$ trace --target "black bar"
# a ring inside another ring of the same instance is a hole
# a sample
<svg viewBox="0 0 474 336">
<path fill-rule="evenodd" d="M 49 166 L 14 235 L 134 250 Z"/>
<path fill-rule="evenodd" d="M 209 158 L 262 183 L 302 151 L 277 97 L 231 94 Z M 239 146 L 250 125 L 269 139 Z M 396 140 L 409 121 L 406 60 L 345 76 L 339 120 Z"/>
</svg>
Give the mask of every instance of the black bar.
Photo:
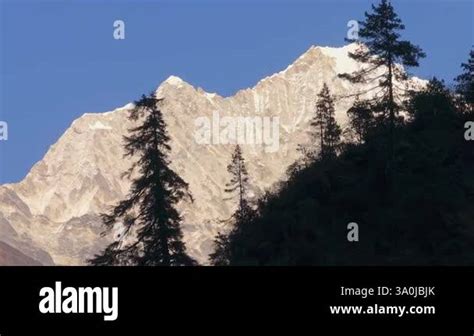
<svg viewBox="0 0 474 336">
<path fill-rule="evenodd" d="M 411 331 L 415 328 L 437 331 L 443 328 L 453 331 L 451 335 L 474 334 L 474 297 L 472 287 L 474 283 L 474 268 L 450 267 L 389 267 L 235 268 L 221 268 L 199 267 L 194 268 L 60 267 L 0 267 L 0 332 L 1 336 L 22 335 L 31 328 L 39 335 L 48 335 L 55 332 L 65 334 L 79 332 L 85 335 L 128 333 L 134 335 L 140 330 L 154 330 L 153 334 L 160 335 L 170 334 L 169 328 L 180 334 L 190 327 L 194 335 L 200 332 L 220 331 L 218 325 L 222 325 L 221 335 L 240 330 L 246 334 L 261 328 L 262 332 L 288 327 L 293 328 L 293 335 L 298 335 L 297 331 L 312 330 L 308 335 L 318 335 L 325 324 L 334 330 L 343 328 L 349 331 L 379 332 L 380 336 L 393 327 L 403 331 Z M 103 314 L 42 314 L 39 310 L 39 292 L 42 287 L 54 287 L 57 281 L 61 281 L 63 287 L 119 287 L 119 313 L 116 321 L 104 321 Z M 383 306 L 399 305 L 414 306 L 433 306 L 437 310 L 432 314 L 406 315 L 401 317 L 390 314 L 335 315 L 330 313 L 330 306 L 344 305 Z M 365 300 L 359 296 L 341 296 L 341 287 L 352 288 L 375 288 L 380 286 L 408 288 L 415 287 L 434 288 L 434 295 L 414 298 L 407 295 L 369 296 Z M 381 329 L 373 329 L 374 323 L 382 323 Z"/>
</svg>

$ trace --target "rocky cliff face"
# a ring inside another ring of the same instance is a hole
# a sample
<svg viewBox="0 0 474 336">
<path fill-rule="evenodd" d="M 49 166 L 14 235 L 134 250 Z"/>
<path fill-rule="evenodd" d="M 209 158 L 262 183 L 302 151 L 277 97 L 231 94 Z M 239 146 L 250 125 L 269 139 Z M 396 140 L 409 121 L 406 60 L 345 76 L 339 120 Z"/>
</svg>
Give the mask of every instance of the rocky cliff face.
<svg viewBox="0 0 474 336">
<path fill-rule="evenodd" d="M 0 241 L 0 265 L 5 266 L 41 266 L 42 264 L 35 260 L 27 256 L 18 250 L 5 243 Z"/>
<path fill-rule="evenodd" d="M 233 202 L 224 200 L 223 189 L 229 178 L 226 168 L 233 149 L 233 144 L 203 144 L 196 141 L 197 119 L 207 117 L 210 121 L 216 113 L 221 117 L 279 117 L 279 139 L 278 150 L 272 151 L 260 144 L 243 145 L 255 198 L 285 177 L 285 170 L 300 156 L 296 146 L 309 143 L 308 131 L 309 123 L 314 111 L 315 98 L 325 81 L 336 98 L 340 98 L 365 89 L 338 78 L 336 74 L 355 70 L 359 67 L 346 55 L 355 45 L 340 48 L 312 47 L 283 71 L 261 80 L 252 88 L 242 90 L 230 97 L 222 97 L 214 93 L 208 93 L 172 75 L 157 88 L 157 96 L 164 97 L 163 112 L 172 141 L 171 166 L 188 182 L 195 202 L 179 204 L 184 218 L 184 234 L 189 253 L 204 264 L 212 248 L 212 239 L 218 231 L 226 230 L 218 220 L 229 218 L 234 206 Z M 43 264 L 56 264 L 79 265 L 100 250 L 113 238 L 114 233 L 104 237 L 99 236 L 103 228 L 97 214 L 107 210 L 126 195 L 130 184 L 120 176 L 131 164 L 131 159 L 123 159 L 122 138 L 132 125 L 127 119 L 128 111 L 134 106 L 130 104 L 110 112 L 86 114 L 76 120 L 57 142 L 51 146 L 44 158 L 34 166 L 24 180 L 19 183 L 0 186 L 0 236 L 2 240 Z M 352 98 L 336 99 L 336 120 L 343 125 L 347 122 L 346 112 L 353 102 Z M 407 84 L 416 87 L 423 85 L 423 81 L 413 78 Z"/>
</svg>

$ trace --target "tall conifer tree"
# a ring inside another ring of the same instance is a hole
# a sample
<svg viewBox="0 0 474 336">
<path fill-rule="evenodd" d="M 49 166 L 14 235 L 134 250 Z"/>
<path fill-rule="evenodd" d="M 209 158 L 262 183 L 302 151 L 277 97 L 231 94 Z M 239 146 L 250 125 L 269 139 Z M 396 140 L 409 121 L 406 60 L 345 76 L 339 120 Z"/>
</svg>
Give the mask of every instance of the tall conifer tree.
<svg viewBox="0 0 474 336">
<path fill-rule="evenodd" d="M 135 107 L 130 113 L 129 119 L 140 124 L 129 130 L 129 135 L 124 137 L 125 157 L 138 158 L 124 175 L 132 180 L 131 189 L 126 199 L 122 201 L 108 214 L 102 214 L 103 222 L 108 230 L 112 229 L 119 222 L 123 223 L 124 229 L 118 240 L 107 247 L 103 253 L 96 256 L 89 262 L 93 265 L 149 265 L 172 266 L 193 265 L 197 263 L 186 254 L 181 227 L 182 218 L 176 207 L 177 203 L 186 198 L 192 199 L 188 189 L 188 185 L 169 167 L 170 163 L 168 156 L 170 149 L 169 138 L 160 108 L 161 101 L 153 93 L 135 102 Z"/>
<path fill-rule="evenodd" d="M 248 206 L 248 201 L 247 197 L 249 185 L 248 176 L 248 172 L 246 167 L 245 160 L 242 153 L 241 147 L 237 145 L 232 156 L 232 160 L 227 169 L 231 176 L 230 182 L 226 184 L 225 192 L 233 195 L 237 195 L 238 199 L 238 209 L 236 213 L 237 218 L 236 219 L 244 217 Z"/>
<path fill-rule="evenodd" d="M 210 256 L 211 264 L 218 266 L 228 265 L 231 254 L 229 243 L 234 235 L 238 234 L 243 224 L 250 219 L 252 210 L 249 204 L 248 195 L 249 184 L 248 177 L 248 172 L 245 164 L 245 160 L 242 153 L 241 147 L 237 145 L 233 153 L 231 162 L 228 166 L 227 169 L 231 176 L 230 182 L 226 184 L 225 192 L 231 195 L 230 199 L 237 198 L 237 209 L 232 216 L 230 220 L 233 226 L 229 233 L 227 235 L 219 232 L 215 240 L 215 250 Z"/>
<path fill-rule="evenodd" d="M 456 78 L 457 83 L 456 92 L 462 96 L 464 101 L 468 106 L 470 111 L 474 113 L 474 50 L 471 49 L 468 62 L 461 65 L 462 69 L 463 69 L 463 73 Z"/>
<path fill-rule="evenodd" d="M 357 143 L 364 143 L 367 139 L 368 135 L 370 131 L 375 125 L 375 121 L 369 102 L 363 101 L 356 99 L 353 105 L 347 112 L 349 119 L 349 123 L 350 127 L 349 132 L 353 139 L 354 138 Z"/>
<path fill-rule="evenodd" d="M 400 39 L 400 33 L 405 27 L 395 11 L 389 0 L 383 0 L 376 6 L 372 4 L 372 13 L 365 13 L 365 21 L 360 22 L 361 28 L 358 33 L 360 40 L 347 40 L 351 42 L 358 42 L 359 45 L 355 52 L 350 52 L 349 57 L 365 65 L 362 69 L 350 74 L 341 74 L 340 76 L 349 80 L 353 83 L 361 83 L 373 86 L 367 91 L 373 91 L 375 98 L 373 104 L 377 112 L 383 113 L 384 120 L 388 125 L 388 151 L 390 161 L 393 154 L 395 124 L 400 105 L 397 101 L 395 90 L 395 81 L 406 79 L 406 74 L 395 64 L 401 64 L 407 67 L 415 67 L 419 65 L 419 59 L 425 57 L 422 50 L 408 41 Z"/>
<path fill-rule="evenodd" d="M 325 82 L 322 89 L 318 95 L 315 111 L 315 114 L 310 124 L 313 128 L 313 135 L 316 141 L 319 142 L 320 152 L 320 157 L 325 158 L 330 157 L 335 155 L 340 144 L 341 130 L 335 119 L 335 114 L 334 101 Z"/>
</svg>

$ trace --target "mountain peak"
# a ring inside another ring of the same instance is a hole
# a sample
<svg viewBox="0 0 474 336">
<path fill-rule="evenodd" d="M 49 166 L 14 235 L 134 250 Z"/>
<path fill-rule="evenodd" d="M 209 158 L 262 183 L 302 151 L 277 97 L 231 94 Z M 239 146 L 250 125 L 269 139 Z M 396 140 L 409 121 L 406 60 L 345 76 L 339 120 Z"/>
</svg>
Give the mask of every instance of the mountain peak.
<svg viewBox="0 0 474 336">
<path fill-rule="evenodd" d="M 318 56 L 322 54 L 332 57 L 336 56 L 343 57 L 347 57 L 349 52 L 355 51 L 359 44 L 357 43 L 352 43 L 338 47 L 326 46 L 311 45 L 309 49 L 304 52 L 298 59 L 302 58 Z"/>
<path fill-rule="evenodd" d="M 184 82 L 181 78 L 177 76 L 171 75 L 163 82 L 171 85 L 178 86 L 182 85 Z"/>
<path fill-rule="evenodd" d="M 343 73 L 350 73 L 357 69 L 359 66 L 355 60 L 349 57 L 349 52 L 354 52 L 358 47 L 358 43 L 352 43 L 341 47 L 318 47 L 318 51 L 319 50 L 326 56 L 333 59 L 335 65 L 335 69 L 338 74 Z"/>
<path fill-rule="evenodd" d="M 173 92 L 174 90 L 175 89 L 181 89 L 185 88 L 194 87 L 179 77 L 174 75 L 171 75 L 159 85 L 155 92 L 158 98 L 164 98 L 165 95 L 166 97 L 166 92 L 171 89 Z"/>
</svg>

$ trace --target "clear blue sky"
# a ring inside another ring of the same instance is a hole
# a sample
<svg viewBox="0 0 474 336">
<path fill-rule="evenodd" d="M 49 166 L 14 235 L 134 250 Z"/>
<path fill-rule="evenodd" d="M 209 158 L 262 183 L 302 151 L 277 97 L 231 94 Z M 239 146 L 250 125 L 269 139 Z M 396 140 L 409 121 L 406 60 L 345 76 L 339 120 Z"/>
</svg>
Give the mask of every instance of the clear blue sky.
<svg viewBox="0 0 474 336">
<path fill-rule="evenodd" d="M 69 126 L 73 120 L 86 112 L 102 112 L 121 106 L 156 87 L 171 74 L 178 75 L 187 81 L 208 91 L 216 91 L 223 95 L 231 95 L 239 89 L 254 85 L 259 79 L 284 68 L 312 45 L 343 46 L 347 29 L 346 25 L 349 20 L 363 18 L 364 11 L 369 9 L 371 1 L 338 1 L 258 0 L 226 1 L 222 0 L 166 1 L 48 1 L 0 0 L 0 119 L 9 123 L 9 141 L 0 141 L 0 183 L 19 181 Z M 404 37 L 421 46 L 428 56 L 413 73 L 425 79 L 435 75 L 450 83 L 460 70 L 460 63 L 465 62 L 473 41 L 473 0 L 394 0 L 393 4 L 407 27 Z M 113 40 L 113 22 L 118 19 L 124 20 L 126 25 L 126 40 Z"/>
</svg>

